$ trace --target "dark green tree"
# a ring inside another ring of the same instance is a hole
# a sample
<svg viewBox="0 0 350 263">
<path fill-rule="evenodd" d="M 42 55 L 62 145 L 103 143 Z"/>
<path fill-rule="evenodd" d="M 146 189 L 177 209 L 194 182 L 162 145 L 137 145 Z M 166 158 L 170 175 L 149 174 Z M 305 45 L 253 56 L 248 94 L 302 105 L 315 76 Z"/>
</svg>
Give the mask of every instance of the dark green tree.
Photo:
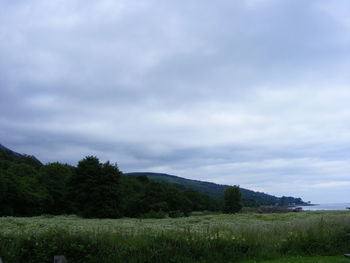
<svg viewBox="0 0 350 263">
<path fill-rule="evenodd" d="M 12 163 L 10 167 L 6 170 L 0 170 L 0 175 L 2 183 L 3 194 L 2 201 L 4 203 L 3 207 L 3 214 L 18 216 L 33 216 L 42 214 L 48 200 L 48 195 L 46 189 L 40 184 L 39 180 L 38 171 L 31 166 L 26 164 L 20 164 Z"/>
<path fill-rule="evenodd" d="M 121 173 L 116 165 L 112 165 L 108 162 L 104 163 L 105 164 L 100 163 L 98 158 L 92 156 L 88 156 L 79 162 L 74 174 L 70 183 L 70 197 L 73 202 L 73 209 L 76 213 L 85 217 L 108 218 L 117 218 L 122 216 L 120 200 L 120 188 L 119 186 Z"/>
<path fill-rule="evenodd" d="M 231 186 L 226 189 L 224 193 L 224 205 L 223 212 L 226 213 L 235 213 L 239 212 L 242 208 L 241 201 L 241 194 L 239 186 Z"/>
<path fill-rule="evenodd" d="M 16 215 L 15 207 L 14 207 L 16 202 L 17 196 L 17 191 L 18 193 L 17 186 L 13 179 L 13 175 L 8 173 L 6 170 L 0 169 L 0 216 L 12 216 Z"/>
<path fill-rule="evenodd" d="M 40 181 L 41 185 L 45 187 L 48 193 L 49 201 L 45 208 L 45 213 L 54 214 L 61 214 L 69 212 L 69 203 L 67 199 L 67 186 L 68 182 L 72 176 L 73 169 L 65 165 L 58 163 L 51 163 L 46 165 L 45 165 L 40 168 Z"/>
<path fill-rule="evenodd" d="M 150 211 L 162 211 L 164 212 L 169 210 L 168 204 L 166 201 L 166 192 L 167 190 L 165 185 L 160 182 L 154 181 L 152 181 L 146 185 L 142 199 L 140 201 L 140 209 L 142 213 L 146 213 Z"/>
<path fill-rule="evenodd" d="M 172 215 L 170 214 L 177 215 L 182 215 L 189 216 L 189 215 L 192 210 L 192 203 L 188 197 L 186 196 L 184 192 L 175 188 L 171 187 L 169 188 L 168 188 L 166 192 L 165 199 L 168 205 L 169 213 L 170 217 Z"/>
<path fill-rule="evenodd" d="M 9 161 L 14 163 L 18 163 L 25 164 L 29 165 L 37 169 L 41 167 L 42 165 L 42 163 L 37 159 L 33 156 L 28 155 L 24 154 L 19 154 L 12 151 L 8 149 L 0 148 L 0 160 L 4 160 Z"/>
</svg>

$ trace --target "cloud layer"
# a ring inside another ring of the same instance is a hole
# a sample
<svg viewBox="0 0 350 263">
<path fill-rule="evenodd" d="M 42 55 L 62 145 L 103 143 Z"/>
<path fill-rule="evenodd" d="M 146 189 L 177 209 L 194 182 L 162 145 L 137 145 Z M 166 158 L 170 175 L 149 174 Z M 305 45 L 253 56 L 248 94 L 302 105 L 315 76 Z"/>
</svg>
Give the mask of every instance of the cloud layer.
<svg viewBox="0 0 350 263">
<path fill-rule="evenodd" d="M 45 162 L 58 161 L 74 164 L 85 155 L 96 155 L 103 160 L 117 161 L 123 171 L 150 171 L 171 173 L 186 177 L 226 184 L 234 184 L 278 195 L 292 195 L 316 202 L 349 202 L 350 166 L 350 88 L 350 47 L 350 22 L 348 14 L 350 4 L 347 0 L 289 1 L 285 0 L 191 1 L 162 2 L 153 0 L 103 1 L 62 0 L 58 1 L 37 0 L 33 1 L 16 0 L 0 2 L 0 133 L 1 143 L 17 151 L 33 154 Z"/>
</svg>

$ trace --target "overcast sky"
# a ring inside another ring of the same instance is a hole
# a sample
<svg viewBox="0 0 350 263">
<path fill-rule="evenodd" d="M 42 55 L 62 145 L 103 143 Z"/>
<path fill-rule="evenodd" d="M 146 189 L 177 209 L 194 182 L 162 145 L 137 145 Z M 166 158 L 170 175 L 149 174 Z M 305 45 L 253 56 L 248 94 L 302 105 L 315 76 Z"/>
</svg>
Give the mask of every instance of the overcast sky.
<svg viewBox="0 0 350 263">
<path fill-rule="evenodd" d="M 242 187 L 281 196 L 286 195 L 296 196 L 315 203 L 350 202 L 350 1 L 346 0 L 195 0 L 162 1 L 158 0 L 32 0 L 0 0 L 0 143 L 20 153 L 32 154 L 44 162 L 58 161 L 75 164 L 86 155 L 96 155 L 102 161 L 115 161 L 123 172 L 147 171 L 168 173 L 192 179 L 204 180 L 224 184 L 238 184 Z"/>
</svg>

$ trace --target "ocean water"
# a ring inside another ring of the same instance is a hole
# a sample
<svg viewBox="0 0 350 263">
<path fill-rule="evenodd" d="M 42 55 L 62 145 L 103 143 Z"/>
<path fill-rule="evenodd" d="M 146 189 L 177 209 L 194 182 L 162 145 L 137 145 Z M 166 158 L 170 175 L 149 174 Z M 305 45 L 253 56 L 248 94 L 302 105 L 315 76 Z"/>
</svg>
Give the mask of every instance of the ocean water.
<svg viewBox="0 0 350 263">
<path fill-rule="evenodd" d="M 350 203 L 334 203 L 332 204 L 321 204 L 310 206 L 299 206 L 305 211 L 310 211 L 327 210 L 349 210 L 346 208 L 350 208 Z"/>
</svg>

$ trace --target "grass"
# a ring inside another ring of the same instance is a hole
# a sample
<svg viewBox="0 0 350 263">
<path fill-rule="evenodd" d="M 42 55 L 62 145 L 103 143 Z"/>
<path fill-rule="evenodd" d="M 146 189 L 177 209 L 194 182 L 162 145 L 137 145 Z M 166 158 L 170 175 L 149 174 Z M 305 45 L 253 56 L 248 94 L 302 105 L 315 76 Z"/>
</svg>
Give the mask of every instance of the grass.
<svg viewBox="0 0 350 263">
<path fill-rule="evenodd" d="M 191 217 L 171 219 L 84 219 L 74 216 L 45 216 L 26 218 L 4 217 L 0 219 L 0 253 L 6 263 L 17 262 L 52 262 L 52 256 L 56 254 L 64 254 L 69 258 L 69 263 L 78 262 L 160 262 L 216 262 L 221 263 L 243 261 L 250 262 L 287 257 L 278 261 L 265 261 L 269 262 L 310 262 L 308 261 L 287 261 L 291 260 L 310 260 L 306 258 L 300 259 L 299 256 L 333 256 L 350 252 L 350 211 L 323 211 L 319 212 L 285 213 L 281 214 L 239 214 L 231 215 L 195 213 Z M 339 258 L 339 263 L 350 261 L 346 259 Z M 324 261 L 311 261 L 315 263 Z"/>
<path fill-rule="evenodd" d="M 349 263 L 350 260 L 345 258 L 341 256 L 326 256 L 320 257 L 322 256 L 317 256 L 315 257 L 286 257 L 272 260 L 262 261 L 258 262 L 261 263 Z M 251 260 L 249 261 L 245 261 L 240 263 L 256 263 L 256 261 Z"/>
</svg>

